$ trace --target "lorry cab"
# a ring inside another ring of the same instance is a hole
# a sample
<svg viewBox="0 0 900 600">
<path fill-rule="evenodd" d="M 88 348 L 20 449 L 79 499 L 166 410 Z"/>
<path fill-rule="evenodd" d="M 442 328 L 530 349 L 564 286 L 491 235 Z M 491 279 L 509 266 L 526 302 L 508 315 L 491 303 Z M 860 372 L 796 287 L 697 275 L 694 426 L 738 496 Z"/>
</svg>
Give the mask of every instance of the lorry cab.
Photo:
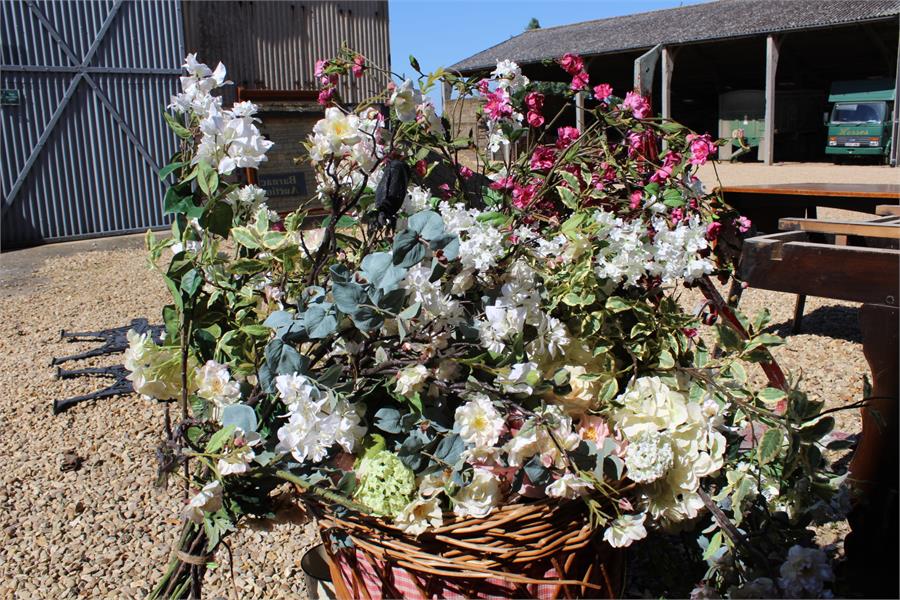
<svg viewBox="0 0 900 600">
<path fill-rule="evenodd" d="M 829 100 L 832 105 L 827 124 L 827 137 L 826 154 L 838 156 L 857 155 L 877 156 L 886 158 L 890 156 L 894 94 L 894 80 L 888 79 L 875 80 L 841 81 L 833 83 Z"/>
</svg>

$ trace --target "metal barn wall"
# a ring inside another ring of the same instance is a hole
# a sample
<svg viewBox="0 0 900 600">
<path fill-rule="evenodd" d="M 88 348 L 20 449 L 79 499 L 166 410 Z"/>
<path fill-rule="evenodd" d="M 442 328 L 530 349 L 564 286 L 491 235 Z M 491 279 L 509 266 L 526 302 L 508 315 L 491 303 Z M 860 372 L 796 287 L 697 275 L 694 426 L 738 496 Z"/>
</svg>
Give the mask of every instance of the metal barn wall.
<svg viewBox="0 0 900 600">
<path fill-rule="evenodd" d="M 212 65 L 220 61 L 228 67 L 228 78 L 238 86 L 260 89 L 295 90 L 317 90 L 318 86 L 314 76 L 315 60 L 336 56 L 343 42 L 386 69 L 390 66 L 388 15 L 388 3 L 384 1 L 244 1 L 237 2 L 190 1 L 184 3 L 185 39 L 187 52 L 197 52 L 199 59 Z M 356 103 L 381 90 L 387 79 L 371 73 L 361 79 L 343 78 L 340 94 L 345 101 Z M 234 100 L 233 89 L 225 92 L 225 104 Z"/>
<path fill-rule="evenodd" d="M 167 223 L 161 211 L 163 188 L 155 172 L 176 149 L 174 136 L 166 129 L 160 113 L 176 90 L 183 53 L 181 5 L 177 0 L 143 1 L 42 1 L 4 0 L 0 5 L 2 20 L 2 90 L 19 90 L 19 103 L 0 106 L 2 137 L 2 248 L 8 248 L 60 239 L 143 230 Z"/>
</svg>

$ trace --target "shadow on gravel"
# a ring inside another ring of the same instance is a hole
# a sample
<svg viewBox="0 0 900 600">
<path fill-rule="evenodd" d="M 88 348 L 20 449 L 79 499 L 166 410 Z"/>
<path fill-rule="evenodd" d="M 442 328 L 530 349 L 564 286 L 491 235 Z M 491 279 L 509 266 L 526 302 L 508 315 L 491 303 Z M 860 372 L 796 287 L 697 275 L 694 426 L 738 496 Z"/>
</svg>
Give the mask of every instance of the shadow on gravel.
<svg viewBox="0 0 900 600">
<path fill-rule="evenodd" d="M 816 335 L 845 340 L 856 343 L 863 343 L 858 321 L 859 308 L 855 307 L 838 305 L 820 307 L 808 313 L 803 316 L 800 335 Z M 788 320 L 767 327 L 768 332 L 787 338 L 795 334 L 791 334 L 792 321 Z"/>
</svg>

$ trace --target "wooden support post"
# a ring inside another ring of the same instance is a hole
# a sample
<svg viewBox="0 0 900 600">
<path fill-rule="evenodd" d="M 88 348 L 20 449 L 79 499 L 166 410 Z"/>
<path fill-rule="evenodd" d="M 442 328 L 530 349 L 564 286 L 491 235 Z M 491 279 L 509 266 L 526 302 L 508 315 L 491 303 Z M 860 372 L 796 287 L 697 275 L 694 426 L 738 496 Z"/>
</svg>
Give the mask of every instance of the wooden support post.
<svg viewBox="0 0 900 600">
<path fill-rule="evenodd" d="M 585 104 L 586 94 L 584 91 L 580 91 L 575 94 L 574 103 L 575 101 L 575 115 L 576 127 L 579 131 L 584 132 L 586 127 L 585 112 Z"/>
<path fill-rule="evenodd" d="M 765 113 L 764 136 L 765 145 L 764 152 L 764 163 L 769 166 L 774 162 L 775 116 L 776 75 L 779 56 L 779 41 L 777 37 L 771 34 L 766 37 L 766 69 L 765 92 Z"/>
<path fill-rule="evenodd" d="M 892 143 L 890 161 L 891 167 L 896 167 L 900 161 L 900 144 L 897 143 L 900 141 L 900 41 L 898 39 L 897 61 L 895 84 L 892 131 Z"/>
<path fill-rule="evenodd" d="M 672 107 L 671 84 L 674 67 L 674 62 L 676 50 L 667 46 L 662 48 L 662 60 L 661 103 L 662 117 L 665 119 L 672 119 Z"/>
<path fill-rule="evenodd" d="M 442 103 L 442 114 L 445 116 L 449 116 L 452 88 L 448 82 L 444 81 L 441 83 Z"/>
</svg>

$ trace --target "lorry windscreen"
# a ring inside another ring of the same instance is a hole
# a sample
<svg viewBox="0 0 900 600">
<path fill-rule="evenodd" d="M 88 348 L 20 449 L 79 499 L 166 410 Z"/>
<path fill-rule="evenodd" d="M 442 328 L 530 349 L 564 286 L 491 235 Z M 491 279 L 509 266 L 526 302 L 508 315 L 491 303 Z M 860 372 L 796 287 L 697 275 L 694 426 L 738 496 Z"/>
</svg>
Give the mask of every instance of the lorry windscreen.
<svg viewBox="0 0 900 600">
<path fill-rule="evenodd" d="M 831 123 L 880 123 L 884 121 L 886 110 L 886 103 L 882 102 L 859 102 L 855 103 L 839 102 L 834 106 L 831 118 Z"/>
</svg>

